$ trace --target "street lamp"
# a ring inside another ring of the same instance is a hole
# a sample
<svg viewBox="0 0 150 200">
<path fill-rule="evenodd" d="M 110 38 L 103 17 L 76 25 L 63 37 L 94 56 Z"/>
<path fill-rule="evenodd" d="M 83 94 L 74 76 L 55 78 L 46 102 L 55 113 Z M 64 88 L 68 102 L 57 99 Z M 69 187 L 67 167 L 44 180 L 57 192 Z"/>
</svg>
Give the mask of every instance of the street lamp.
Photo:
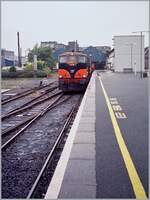
<svg viewBox="0 0 150 200">
<path fill-rule="evenodd" d="M 89 54 L 90 60 L 90 67 L 92 63 L 92 54 Z"/>
<path fill-rule="evenodd" d="M 136 67 L 136 61 L 134 61 L 134 73 L 136 77 L 136 70 L 137 72 Z"/>
<path fill-rule="evenodd" d="M 149 33 L 149 31 L 136 31 L 131 33 L 140 33 L 141 38 L 141 42 L 140 55 L 140 60 L 141 68 L 141 72 L 140 75 L 141 73 L 141 78 L 143 78 L 142 65 L 142 33 L 147 32 L 145 33 Z"/>
</svg>

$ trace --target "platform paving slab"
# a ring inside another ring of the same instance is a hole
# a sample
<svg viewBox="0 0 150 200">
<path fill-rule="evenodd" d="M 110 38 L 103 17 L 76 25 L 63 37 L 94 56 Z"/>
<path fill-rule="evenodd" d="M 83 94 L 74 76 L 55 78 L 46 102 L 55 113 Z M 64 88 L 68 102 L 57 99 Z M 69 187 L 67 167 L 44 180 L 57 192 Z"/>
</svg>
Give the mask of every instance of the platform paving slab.
<svg viewBox="0 0 150 200">
<path fill-rule="evenodd" d="M 91 185 L 96 186 L 96 177 L 95 168 L 95 164 L 93 159 L 74 159 L 69 159 L 67 167 L 63 181 L 62 186 L 64 182 L 64 181 L 69 184 L 75 184 L 86 185 Z M 63 188 L 66 190 L 68 190 L 68 188 Z M 78 192 L 77 190 L 76 192 Z M 73 199 L 73 196 L 72 197 Z"/>
<path fill-rule="evenodd" d="M 95 132 L 89 132 L 85 131 L 87 132 L 77 132 L 75 138 L 74 144 L 79 144 L 77 143 L 84 144 L 93 144 L 94 143 L 95 145 Z"/>
<path fill-rule="evenodd" d="M 90 117 L 93 118 L 91 117 L 95 118 L 95 113 L 93 111 L 89 112 L 87 112 L 87 111 L 83 113 L 81 117 L 82 118 L 86 117 Z"/>
<path fill-rule="evenodd" d="M 93 123 L 82 123 L 84 124 L 80 123 L 77 131 L 81 132 L 84 131 L 91 132 L 95 131 L 95 124 Z"/>
<path fill-rule="evenodd" d="M 84 124 L 85 123 L 89 123 L 94 124 L 96 120 L 95 118 L 91 117 L 90 117 L 86 116 L 88 117 L 83 117 L 80 121 L 80 123 Z"/>
<path fill-rule="evenodd" d="M 80 160 L 80 159 L 84 160 L 91 159 L 95 159 L 95 152 L 94 147 L 95 149 L 95 144 L 93 143 L 94 144 L 89 143 L 91 144 L 87 143 L 89 144 L 85 143 L 74 143 L 73 147 L 71 152 L 70 159 L 76 159 Z"/>
<path fill-rule="evenodd" d="M 62 188 L 61 188 L 59 196 L 65 198 L 70 198 L 79 199 L 84 198 L 82 199 L 91 198 L 89 199 L 93 198 L 96 198 L 96 187 L 92 185 L 88 185 L 74 184 L 68 184 L 65 182 L 64 181 Z M 68 190 L 65 190 L 65 188 L 68 188 Z"/>
</svg>

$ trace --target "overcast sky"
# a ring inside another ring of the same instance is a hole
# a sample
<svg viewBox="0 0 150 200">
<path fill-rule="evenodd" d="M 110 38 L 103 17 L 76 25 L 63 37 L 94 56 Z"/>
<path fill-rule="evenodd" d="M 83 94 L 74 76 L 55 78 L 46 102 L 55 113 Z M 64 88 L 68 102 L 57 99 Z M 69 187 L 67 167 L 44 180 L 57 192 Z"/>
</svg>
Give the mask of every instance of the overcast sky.
<svg viewBox="0 0 150 200">
<path fill-rule="evenodd" d="M 132 35 L 132 32 L 135 31 L 148 30 L 149 9 L 148 2 L 135 2 L 137 1 L 129 2 L 114 1 L 106 2 L 98 1 L 92 2 L 72 2 L 51 2 L 53 1 L 47 2 L 34 1 L 32 2 L 19 2 L 15 1 L 11 2 L 7 1 L 2 3 L 2 48 L 5 48 L 9 50 L 14 50 L 17 54 L 17 31 L 21 32 L 20 33 L 20 41 L 23 52 L 28 48 L 32 48 L 36 43 L 40 43 L 42 41 L 57 41 L 61 43 L 67 44 L 68 41 L 77 40 L 80 46 L 87 46 L 91 45 L 96 46 L 101 46 L 105 45 L 112 46 L 112 39 L 114 35 Z M 148 35 L 146 32 L 145 37 L 145 45 L 148 45 Z"/>
</svg>

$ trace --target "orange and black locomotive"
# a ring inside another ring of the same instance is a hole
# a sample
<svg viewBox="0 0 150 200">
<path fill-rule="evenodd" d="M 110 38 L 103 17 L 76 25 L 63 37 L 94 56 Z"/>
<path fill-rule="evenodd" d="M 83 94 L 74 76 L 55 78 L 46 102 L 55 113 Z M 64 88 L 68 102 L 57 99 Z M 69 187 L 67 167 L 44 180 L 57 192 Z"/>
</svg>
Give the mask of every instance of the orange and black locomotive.
<svg viewBox="0 0 150 200">
<path fill-rule="evenodd" d="M 58 72 L 59 78 L 59 89 L 63 90 L 64 91 L 80 91 L 85 90 L 90 79 L 92 71 L 91 64 L 90 60 L 87 55 L 80 52 L 65 52 L 59 56 L 59 68 Z"/>
</svg>

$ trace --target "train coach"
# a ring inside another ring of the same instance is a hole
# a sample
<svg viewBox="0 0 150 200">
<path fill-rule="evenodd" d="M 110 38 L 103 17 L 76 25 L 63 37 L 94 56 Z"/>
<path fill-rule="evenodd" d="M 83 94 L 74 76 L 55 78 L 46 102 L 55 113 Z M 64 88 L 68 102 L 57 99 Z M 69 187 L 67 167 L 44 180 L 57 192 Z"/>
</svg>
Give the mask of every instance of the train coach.
<svg viewBox="0 0 150 200">
<path fill-rule="evenodd" d="M 90 60 L 88 56 L 87 55 L 80 52 L 65 52 L 59 56 L 59 68 L 58 72 L 59 80 L 59 89 L 65 91 L 65 92 L 70 91 L 81 91 L 85 90 L 90 79 L 93 69 L 92 69 Z"/>
</svg>

